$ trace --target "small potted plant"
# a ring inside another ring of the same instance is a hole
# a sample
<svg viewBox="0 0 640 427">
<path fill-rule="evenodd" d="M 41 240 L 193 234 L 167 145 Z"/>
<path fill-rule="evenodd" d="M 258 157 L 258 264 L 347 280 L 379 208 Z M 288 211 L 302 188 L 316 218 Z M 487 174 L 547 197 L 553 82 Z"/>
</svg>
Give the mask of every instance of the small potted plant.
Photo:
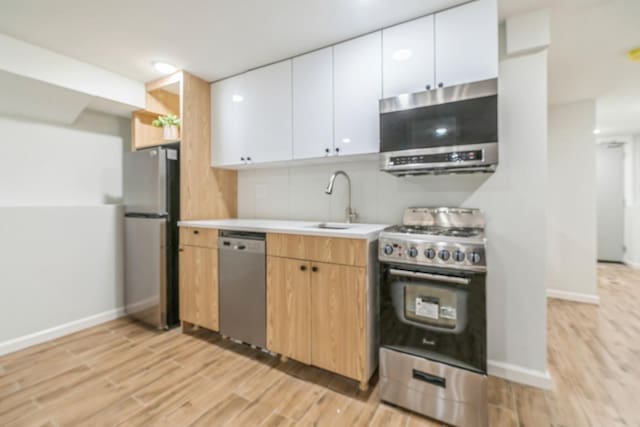
<svg viewBox="0 0 640 427">
<path fill-rule="evenodd" d="M 165 140 L 174 140 L 178 139 L 178 128 L 181 124 L 181 120 L 175 115 L 169 114 L 167 115 L 159 116 L 157 119 L 153 120 L 152 125 L 156 127 L 163 127 L 163 136 Z"/>
</svg>

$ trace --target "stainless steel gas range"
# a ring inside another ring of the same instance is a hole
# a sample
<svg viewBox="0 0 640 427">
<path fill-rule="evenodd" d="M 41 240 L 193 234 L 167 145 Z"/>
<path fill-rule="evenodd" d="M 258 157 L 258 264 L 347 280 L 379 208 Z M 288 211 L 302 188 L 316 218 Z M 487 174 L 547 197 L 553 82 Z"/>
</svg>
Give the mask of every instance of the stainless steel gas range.
<svg viewBox="0 0 640 427">
<path fill-rule="evenodd" d="M 484 224 L 484 215 L 478 209 L 438 208 L 409 208 L 405 210 L 403 225 L 387 228 L 379 235 L 379 258 L 383 271 L 381 294 L 380 333 L 381 339 L 380 362 L 381 399 L 456 426 L 475 426 L 484 427 L 488 425 L 486 350 L 486 316 L 485 283 L 486 270 Z"/>
</svg>

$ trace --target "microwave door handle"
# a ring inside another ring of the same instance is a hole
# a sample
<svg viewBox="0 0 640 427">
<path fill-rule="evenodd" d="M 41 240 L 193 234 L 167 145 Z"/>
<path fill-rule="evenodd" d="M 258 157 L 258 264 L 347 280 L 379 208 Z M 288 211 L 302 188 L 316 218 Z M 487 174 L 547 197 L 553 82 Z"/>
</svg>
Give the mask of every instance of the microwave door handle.
<svg viewBox="0 0 640 427">
<path fill-rule="evenodd" d="M 406 271 L 393 268 L 389 270 L 391 274 L 404 277 L 413 278 L 424 279 L 456 284 L 469 285 L 470 279 L 466 278 L 449 276 L 442 275 L 429 273 Z"/>
</svg>

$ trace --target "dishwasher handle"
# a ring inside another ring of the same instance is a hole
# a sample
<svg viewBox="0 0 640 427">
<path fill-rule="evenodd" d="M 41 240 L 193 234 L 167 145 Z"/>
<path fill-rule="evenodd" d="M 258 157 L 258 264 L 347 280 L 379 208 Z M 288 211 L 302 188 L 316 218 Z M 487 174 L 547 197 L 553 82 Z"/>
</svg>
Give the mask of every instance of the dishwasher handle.
<svg viewBox="0 0 640 427">
<path fill-rule="evenodd" d="M 220 240 L 219 250 L 224 251 L 228 251 L 248 253 L 265 253 L 265 240 L 226 238 L 222 237 Z"/>
</svg>

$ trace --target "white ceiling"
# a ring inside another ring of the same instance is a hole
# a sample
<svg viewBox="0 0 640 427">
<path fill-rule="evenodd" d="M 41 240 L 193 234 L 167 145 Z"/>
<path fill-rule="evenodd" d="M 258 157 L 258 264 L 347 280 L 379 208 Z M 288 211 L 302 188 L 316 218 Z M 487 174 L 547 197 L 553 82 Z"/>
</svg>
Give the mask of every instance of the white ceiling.
<svg viewBox="0 0 640 427">
<path fill-rule="evenodd" d="M 462 3 L 468 0 L 322 0 L 185 0 L 121 0 L 99 1 L 75 0 L 3 0 L 0 16 L 0 31 L 8 35 L 102 67 L 141 81 L 148 81 L 161 75 L 150 66 L 153 60 L 166 61 L 208 80 L 217 79 L 342 40 L 427 13 Z"/>
<path fill-rule="evenodd" d="M 597 125 L 603 134 L 640 132 L 640 62 L 633 63 L 627 57 L 627 53 L 631 48 L 640 47 L 640 0 L 582 0 L 580 7 L 553 8 L 552 17 L 552 40 L 549 52 L 549 94 L 551 103 L 561 103 L 590 98 L 596 99 L 597 111 L 596 119 Z"/>
<path fill-rule="evenodd" d="M 0 32 L 141 81 L 148 81 L 161 75 L 150 66 L 153 60 L 166 61 L 209 80 L 214 80 L 421 15 L 466 2 L 461 0 L 190 0 L 180 2 L 165 0 L 115 0 L 104 2 L 81 0 L 3 0 L 0 16 Z M 552 8 L 552 42 L 549 67 L 551 103 L 561 103 L 590 98 L 598 99 L 598 125 L 604 133 L 640 130 L 640 63 L 630 63 L 624 53 L 632 47 L 640 47 L 640 0 L 499 0 L 501 18 L 545 7 Z"/>
</svg>

